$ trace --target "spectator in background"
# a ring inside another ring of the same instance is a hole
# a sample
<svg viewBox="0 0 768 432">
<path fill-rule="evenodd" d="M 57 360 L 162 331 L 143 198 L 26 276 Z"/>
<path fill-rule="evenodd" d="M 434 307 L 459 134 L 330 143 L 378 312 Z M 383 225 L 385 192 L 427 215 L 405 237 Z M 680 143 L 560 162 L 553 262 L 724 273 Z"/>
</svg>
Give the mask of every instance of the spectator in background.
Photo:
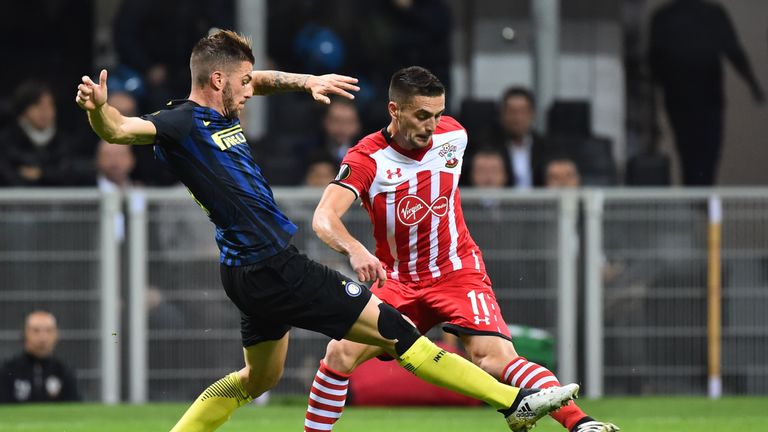
<svg viewBox="0 0 768 432">
<path fill-rule="evenodd" d="M 6 362 L 0 369 L 0 403 L 49 402 L 79 401 L 80 398 L 75 377 L 70 369 L 53 356 L 53 352 L 58 340 L 58 331 L 55 317 L 49 312 L 39 310 L 31 312 L 26 318 L 24 329 L 24 352 Z"/>
<path fill-rule="evenodd" d="M 127 187 L 131 184 L 130 174 L 135 165 L 135 159 L 129 146 L 113 144 L 101 140 L 98 145 L 96 157 L 97 170 L 98 174 L 97 182 L 100 190 L 106 191 L 115 190 L 121 190 Z"/>
<path fill-rule="evenodd" d="M 135 162 L 131 171 L 131 178 L 136 184 L 146 186 L 169 186 L 177 183 L 176 177 L 169 172 L 165 167 L 163 163 L 157 160 L 154 153 L 153 146 L 129 146 Z M 108 96 L 108 103 L 114 107 L 125 116 L 138 116 L 138 104 L 136 99 L 132 93 L 124 90 L 114 91 L 113 89 Z"/>
<path fill-rule="evenodd" d="M 476 151 L 471 160 L 470 179 L 470 185 L 474 187 L 491 187 L 498 188 L 507 186 L 508 182 L 508 175 L 505 166 L 505 161 L 504 154 L 500 151 L 492 147 L 485 147 Z"/>
<path fill-rule="evenodd" d="M 541 168 L 545 155 L 543 140 L 532 130 L 535 118 L 535 102 L 533 94 L 527 89 L 520 87 L 511 87 L 504 92 L 501 102 L 498 123 L 488 130 L 475 135 L 474 141 L 484 143 L 498 149 L 504 156 L 507 175 L 507 185 L 520 189 L 526 189 L 536 186 L 542 186 L 543 182 Z M 471 146 L 467 149 L 471 152 Z"/>
<path fill-rule="evenodd" d="M 121 191 L 131 185 L 130 173 L 135 165 L 135 159 L 129 146 L 112 144 L 100 139 L 97 148 L 96 160 L 97 170 L 97 187 L 104 192 Z M 122 205 L 120 209 L 114 216 L 114 222 L 116 239 L 120 242 L 125 241 L 126 231 L 126 218 Z"/>
<path fill-rule="evenodd" d="M 92 152 L 83 146 L 78 146 L 75 140 L 58 128 L 56 119 L 57 113 L 53 94 L 46 84 L 35 81 L 27 81 L 16 90 L 14 101 L 17 121 L 0 131 L 0 144 L 10 170 L 7 174 L 9 184 L 17 186 L 73 186 L 90 184 L 94 177 L 92 158 Z"/>
<path fill-rule="evenodd" d="M 23 0 L 3 3 L 0 36 L 4 67 L 0 68 L 0 129 L 13 122 L 15 116 L 7 111 L 12 110 L 14 92 L 23 82 L 33 79 L 48 83 L 54 98 L 58 102 L 57 111 L 60 126 L 77 135 L 86 131 L 88 125 L 77 106 L 71 100 L 72 82 L 78 82 L 83 70 L 92 67 L 94 39 L 93 23 L 96 9 L 95 0 L 79 0 L 75 2 L 59 0 Z"/>
<path fill-rule="evenodd" d="M 339 163 L 330 155 L 323 153 L 318 153 L 311 158 L 308 164 L 304 180 L 304 185 L 310 187 L 326 187 L 335 179 Z"/>
<path fill-rule="evenodd" d="M 300 150 L 302 154 L 309 155 L 319 152 L 323 152 L 329 155 L 332 159 L 334 166 L 339 166 L 348 149 L 358 142 L 360 137 L 361 127 L 359 114 L 354 103 L 348 100 L 339 98 L 327 107 L 322 124 L 322 131 L 314 138 L 303 143 Z M 310 161 L 306 159 L 307 170 Z"/>
<path fill-rule="evenodd" d="M 550 188 L 578 188 L 581 183 L 579 171 L 577 166 L 574 161 L 566 157 L 554 157 L 548 161 L 545 167 L 545 187 Z"/>
<path fill-rule="evenodd" d="M 739 42 L 729 17 L 721 5 L 699 0 L 674 0 L 660 7 L 652 17 L 649 53 L 650 66 L 654 80 L 663 89 L 667 114 L 672 127 L 679 156 L 685 185 L 711 185 L 715 183 L 722 145 L 724 101 L 722 57 L 726 57 L 749 86 L 756 102 L 763 103 L 764 93 L 752 70 L 748 59 Z"/>
</svg>

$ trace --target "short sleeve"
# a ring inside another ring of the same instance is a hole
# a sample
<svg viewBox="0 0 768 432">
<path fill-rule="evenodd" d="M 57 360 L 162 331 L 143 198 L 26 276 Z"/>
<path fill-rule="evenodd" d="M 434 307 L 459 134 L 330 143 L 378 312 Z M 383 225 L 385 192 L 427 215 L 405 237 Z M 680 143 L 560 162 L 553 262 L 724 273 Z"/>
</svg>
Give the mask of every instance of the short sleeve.
<svg viewBox="0 0 768 432">
<path fill-rule="evenodd" d="M 193 124 L 193 117 L 189 111 L 181 109 L 171 109 L 158 111 L 154 113 L 141 116 L 142 119 L 152 122 L 155 126 L 157 131 L 156 135 L 155 144 L 165 145 L 173 143 L 178 143 L 189 134 Z"/>
<path fill-rule="evenodd" d="M 362 195 L 367 193 L 371 186 L 375 177 L 376 167 L 376 162 L 367 154 L 354 147 L 347 154 L 342 161 L 339 173 L 333 183 L 349 189 L 355 193 L 358 198 Z"/>
</svg>

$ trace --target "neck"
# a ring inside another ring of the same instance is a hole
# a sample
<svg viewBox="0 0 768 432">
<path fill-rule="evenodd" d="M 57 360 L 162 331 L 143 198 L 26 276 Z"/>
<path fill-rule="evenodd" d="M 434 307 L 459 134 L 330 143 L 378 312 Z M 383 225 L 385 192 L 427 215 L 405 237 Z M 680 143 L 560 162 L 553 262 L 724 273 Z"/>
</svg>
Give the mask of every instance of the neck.
<svg viewBox="0 0 768 432">
<path fill-rule="evenodd" d="M 399 128 L 397 126 L 394 121 L 388 125 L 386 129 L 389 134 L 394 142 L 401 148 L 407 150 L 415 150 L 417 149 L 409 145 L 400 132 Z"/>
<path fill-rule="evenodd" d="M 221 97 L 217 93 L 213 92 L 206 88 L 195 88 L 193 87 L 188 98 L 190 100 L 204 107 L 207 107 L 213 109 L 223 116 L 224 114 L 225 116 L 223 103 Z"/>
<path fill-rule="evenodd" d="M 520 136 L 512 136 L 510 137 L 510 141 L 514 147 L 523 147 L 525 143 L 525 139 L 526 135 L 522 135 Z"/>
</svg>

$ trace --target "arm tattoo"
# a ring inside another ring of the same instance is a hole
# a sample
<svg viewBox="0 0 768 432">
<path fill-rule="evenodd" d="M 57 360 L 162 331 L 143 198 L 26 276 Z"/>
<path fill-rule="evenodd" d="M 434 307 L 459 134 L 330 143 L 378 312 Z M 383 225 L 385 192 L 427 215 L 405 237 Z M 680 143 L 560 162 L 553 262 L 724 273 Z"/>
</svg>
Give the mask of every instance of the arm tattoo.
<svg viewBox="0 0 768 432">
<path fill-rule="evenodd" d="M 259 83 L 255 83 L 255 86 L 259 94 L 270 94 L 279 92 L 302 91 L 305 89 L 304 87 L 309 77 L 307 74 L 300 74 L 288 73 L 277 71 L 271 71 L 262 78 Z"/>
</svg>

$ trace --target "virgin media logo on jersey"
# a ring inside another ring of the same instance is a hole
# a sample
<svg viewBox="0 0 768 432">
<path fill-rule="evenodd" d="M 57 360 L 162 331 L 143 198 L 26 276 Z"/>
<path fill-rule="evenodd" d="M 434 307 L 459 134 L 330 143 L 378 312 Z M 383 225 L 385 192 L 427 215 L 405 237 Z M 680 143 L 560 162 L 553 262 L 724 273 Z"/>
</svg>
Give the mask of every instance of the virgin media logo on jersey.
<svg viewBox="0 0 768 432">
<path fill-rule="evenodd" d="M 418 224 L 431 213 L 438 217 L 442 217 L 446 215 L 448 210 L 448 197 L 441 196 L 429 204 L 417 196 L 413 195 L 408 195 L 403 198 L 397 203 L 396 214 L 399 221 L 406 226 L 410 226 Z"/>
</svg>

